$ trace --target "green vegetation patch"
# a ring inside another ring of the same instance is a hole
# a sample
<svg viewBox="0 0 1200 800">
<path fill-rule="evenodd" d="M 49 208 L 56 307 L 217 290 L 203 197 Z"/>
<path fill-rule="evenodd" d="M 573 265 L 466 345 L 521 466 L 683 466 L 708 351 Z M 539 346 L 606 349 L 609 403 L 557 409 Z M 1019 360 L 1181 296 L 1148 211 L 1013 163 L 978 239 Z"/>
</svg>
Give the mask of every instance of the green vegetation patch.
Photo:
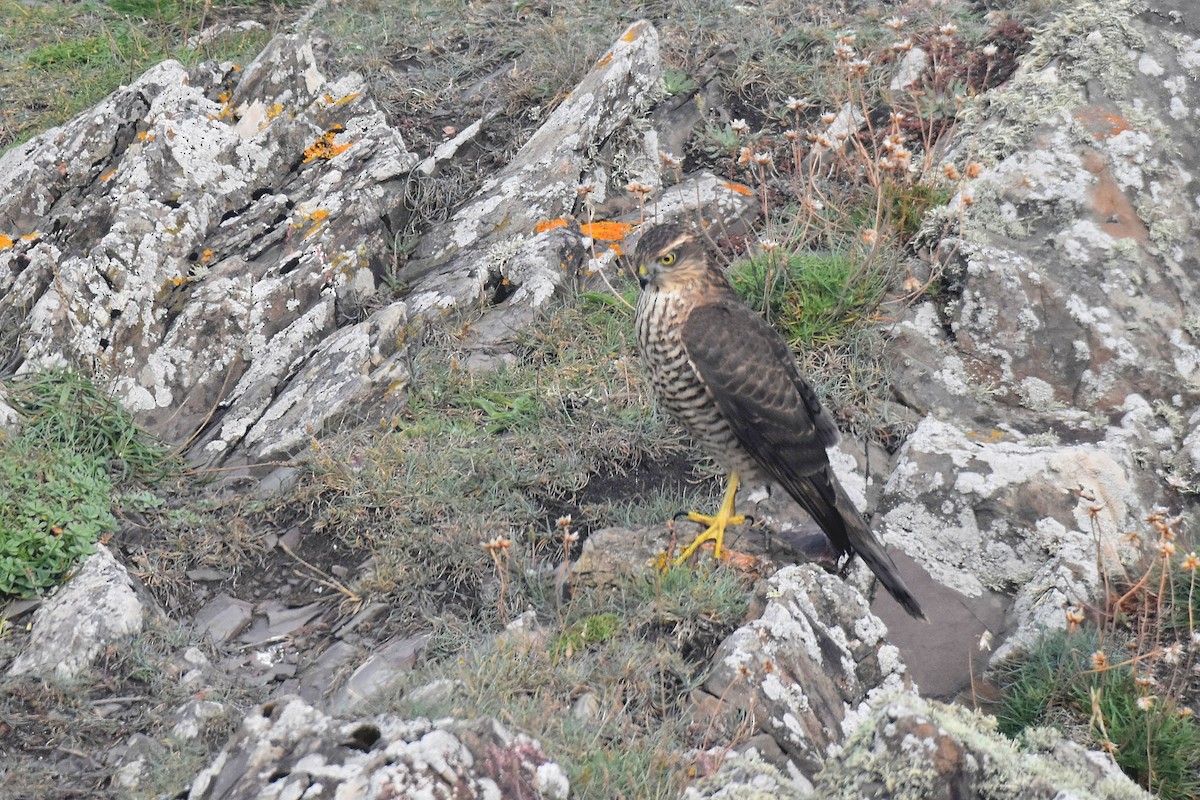
<svg viewBox="0 0 1200 800">
<path fill-rule="evenodd" d="M 0 596 L 32 596 L 55 585 L 82 557 L 91 553 L 97 540 L 103 535 L 114 532 L 117 524 L 109 508 L 112 485 L 97 462 L 60 446 L 40 446 L 23 437 L 0 441 Z"/>
<path fill-rule="evenodd" d="M 0 111 L 0 152 L 52 126 L 60 124 L 104 98 L 119 86 L 134 81 L 149 68 L 170 58 L 189 66 L 209 59 L 243 61 L 250 59 L 268 40 L 271 28 L 293 13 L 288 3 L 264 4 L 238 0 L 113 0 L 107 3 L 83 2 L 26 3 L 19 0 L 0 0 L 0 94 L 6 99 Z M 214 24 L 249 17 L 265 18 L 267 30 L 231 31 L 189 49 L 187 40 Z"/>
<path fill-rule="evenodd" d="M 115 485 L 129 486 L 136 482 L 155 482 L 174 472 L 175 467 L 163 448 L 135 425 L 131 417 L 87 379 L 71 371 L 62 370 L 22 376 L 6 381 L 9 404 L 22 416 L 15 435 L 0 437 L 0 596 L 33 596 L 57 584 L 82 557 L 92 552 L 96 542 L 117 529 L 112 507 Z"/>
<path fill-rule="evenodd" d="M 995 712 L 1001 732 L 1015 738 L 1028 728 L 1050 725 L 1077 734 L 1082 729 L 1095 747 L 1107 750 L 1130 777 L 1167 800 L 1194 798 L 1200 789 L 1200 730 L 1190 712 L 1177 704 L 1156 682 L 1134 672 L 1138 659 L 1130 659 L 1129 650 L 1111 641 L 1102 644 L 1094 628 L 1070 633 L 1056 632 L 1045 635 L 1018 658 L 1002 664 L 995 675 L 1003 697 Z"/>
<path fill-rule="evenodd" d="M 886 291 L 886 276 L 867 268 L 850 253 L 790 252 L 769 251 L 754 256 L 734 267 L 730 277 L 735 288 L 749 304 L 761 310 L 768 319 L 781 330 L 794 348 L 807 349 L 817 344 L 837 342 L 854 327 L 869 324 Z"/>
</svg>

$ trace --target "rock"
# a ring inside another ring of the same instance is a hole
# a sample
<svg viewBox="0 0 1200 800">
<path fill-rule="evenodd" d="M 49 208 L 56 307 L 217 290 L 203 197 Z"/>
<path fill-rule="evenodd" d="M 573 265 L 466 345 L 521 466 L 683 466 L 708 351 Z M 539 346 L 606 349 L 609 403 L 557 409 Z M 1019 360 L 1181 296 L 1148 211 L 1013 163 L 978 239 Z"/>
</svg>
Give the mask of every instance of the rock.
<svg viewBox="0 0 1200 800">
<path fill-rule="evenodd" d="M 6 153 L 0 160 L 0 213 L 25 239 L 0 253 L 0 312 L 21 321 L 20 371 L 61 364 L 88 365 L 141 421 L 170 441 L 185 441 L 203 427 L 195 446 L 196 460 L 230 459 L 235 449 L 259 458 L 304 441 L 289 423 L 304 410 L 312 430 L 319 430 L 325 415 L 357 395 L 351 386 L 319 391 L 334 381 L 364 377 L 382 365 L 389 386 L 397 375 L 382 362 L 395 350 L 405 316 L 394 309 L 332 335 L 342 319 L 355 318 L 391 258 L 390 239 L 379 223 L 416 158 L 367 95 L 362 76 L 329 77 L 328 43 L 318 38 L 279 36 L 245 69 L 210 63 L 189 70 L 170 60 L 159 65 L 85 114 Z M 293 377 L 305 387 L 299 393 L 286 391 Z M 269 432 L 284 430 L 278 444 Z"/>
<path fill-rule="evenodd" d="M 172 729 L 172 736 L 179 741 L 185 741 L 197 738 L 210 724 L 210 720 L 217 719 L 225 715 L 227 709 L 224 704 L 215 701 L 194 699 L 187 702 L 175 711 L 176 722 Z"/>
<path fill-rule="evenodd" d="M 803 800 L 814 796 L 811 783 L 801 776 L 789 776 L 767 761 L 762 759 L 756 751 L 752 749 L 743 752 L 729 752 L 722 750 L 704 754 L 704 760 L 717 761 L 720 765 L 715 773 L 685 788 L 680 800 Z"/>
<path fill-rule="evenodd" d="M 193 621 L 193 625 L 198 632 L 208 635 L 214 644 L 220 646 L 232 640 L 248 625 L 253 615 L 253 605 L 223 593 L 216 596 L 199 611 Z"/>
<path fill-rule="evenodd" d="M 130 793 L 138 789 L 149 776 L 154 764 L 161 763 L 164 758 L 166 749 L 163 744 L 142 733 L 132 734 L 123 747 L 113 750 L 111 763 L 115 765 L 113 773 L 113 783 L 118 787 Z"/>
<path fill-rule="evenodd" d="M 584 541 L 580 555 L 571 566 L 571 573 L 574 579 L 590 585 L 599 586 L 612 583 L 620 577 L 639 574 L 652 564 L 666 551 L 671 539 L 670 533 L 664 528 L 655 528 L 636 530 L 618 527 L 601 529 L 594 532 Z"/>
<path fill-rule="evenodd" d="M 330 717 L 297 698 L 288 696 L 251 713 L 223 751 L 195 778 L 188 794 L 188 800 L 311 797 L 352 797 L 373 800 L 396 797 L 520 797 L 566 800 L 570 785 L 561 769 L 545 757 L 537 743 L 523 735 L 513 735 L 493 720 L 455 721 L 403 720 L 387 715 L 349 721 Z"/>
<path fill-rule="evenodd" d="M 882 538 L 895 550 L 906 552 L 936 582 L 958 594 L 958 603 L 944 603 L 932 612 L 934 628 L 948 630 L 942 611 L 964 606 L 994 618 L 996 593 L 1014 596 L 1018 616 L 1013 630 L 995 630 L 998 658 L 1030 642 L 1046 630 L 1066 627 L 1065 609 L 1095 597 L 1100 578 L 1098 563 L 1113 571 L 1121 570 L 1123 561 L 1137 555 L 1122 536 L 1146 514 L 1133 476 L 1136 472 L 1123 448 L 1106 443 L 1059 446 L 1038 445 L 1017 433 L 964 431 L 950 423 L 927 417 L 906 441 L 881 498 Z M 981 631 L 960 628 L 963 637 L 947 644 L 946 649 L 931 650 L 922 630 L 913 630 L 913 640 L 893 639 L 904 649 L 931 663 L 960 659 L 975 648 Z M 917 665 L 913 677 L 921 681 Z"/>
<path fill-rule="evenodd" d="M 868 609 L 866 600 L 852 586 L 812 565 L 786 567 L 767 580 L 756 599 L 762 614 L 730 635 L 718 648 L 711 674 L 703 686 L 704 693 L 718 700 L 711 725 L 722 735 L 732 738 L 743 724 L 742 715 L 748 715 L 752 727 L 740 735 L 769 734 L 787 758 L 775 766 L 787 770 L 789 761 L 806 777 L 818 772 L 830 747 L 839 743 L 869 698 L 880 692 L 899 690 L 909 685 L 898 649 L 884 640 L 886 628 Z"/>
<path fill-rule="evenodd" d="M 7 392 L 0 386 L 0 432 L 8 434 L 15 433 L 20 417 L 18 413 L 7 403 Z"/>
<path fill-rule="evenodd" d="M 1200 156 L 1189 110 L 1200 106 L 1200 89 L 1182 76 L 1195 73 L 1186 43 L 1200 33 L 1187 13 L 1137 15 L 1133 4 L 1099 10 L 1082 3 L 1066 11 L 1055 25 L 1085 24 L 1090 32 L 1064 63 L 1054 57 L 1053 35 L 1032 47 L 1051 46 L 1041 69 L 1021 71 L 1005 88 L 989 94 L 989 119 L 970 139 L 972 152 L 996 159 L 966 191 L 972 203 L 953 202 L 949 213 L 962 214 L 960 237 L 944 241 L 960 296 L 948 309 L 954 339 L 963 354 L 988 371 L 999 397 L 1012 404 L 1049 403 L 1105 412 L 1120 406 L 1131 392 L 1167 398 L 1183 390 L 1194 397 L 1200 374 L 1200 342 L 1190 324 L 1191 300 L 1199 292 L 1200 210 L 1192 200 L 1200 191 L 1200 181 L 1193 168 Z"/>
<path fill-rule="evenodd" d="M 827 800 L 856 800 L 882 797 L 931 800 L 1005 800 L 1009 798 L 1101 800 L 1149 800 L 1150 796 L 1126 777 L 1106 755 L 1087 751 L 1054 731 L 1044 729 L 1028 732 L 1019 744 L 995 732 L 993 719 L 959 706 L 924 700 L 908 692 L 875 701 L 866 716 L 860 718 L 839 753 L 830 757 L 824 770 L 814 778 L 815 796 Z"/>
<path fill-rule="evenodd" d="M 322 702 L 339 675 L 344 675 L 343 670 L 349 670 L 359 655 L 359 649 L 345 641 L 337 640 L 318 654 L 307 654 L 301 663 L 302 669 L 301 676 L 294 691 L 307 701 L 313 703 Z"/>
<path fill-rule="evenodd" d="M 405 268 L 410 281 L 436 269 L 445 273 L 463 268 L 452 260 L 462 253 L 473 259 L 516 234 L 530 235 L 539 221 L 568 216 L 581 204 L 580 185 L 593 184 L 593 201 L 604 202 L 608 192 L 634 181 L 658 187 L 658 145 L 652 130 L 637 129 L 662 93 L 657 30 L 644 19 L 633 23 L 500 173 L 486 180 L 475 197 L 446 222 L 433 228 L 421 241 L 414 260 Z"/>
<path fill-rule="evenodd" d="M 31 675 L 36 677 L 69 680 L 78 676 L 108 647 L 122 644 L 143 629 L 145 610 L 133 588 L 126 569 L 114 559 L 107 547 L 98 544 L 95 551 L 84 562 L 80 570 L 34 613 L 31 632 L 25 648 L 14 660 L 8 672 L 9 676 Z"/>
<path fill-rule="evenodd" d="M 351 674 L 345 683 L 329 701 L 329 711 L 334 714 L 341 714 L 351 710 L 393 684 L 404 674 L 410 671 L 425 650 L 429 640 L 429 633 L 395 639 L 381 645 L 360 665 Z"/>
</svg>

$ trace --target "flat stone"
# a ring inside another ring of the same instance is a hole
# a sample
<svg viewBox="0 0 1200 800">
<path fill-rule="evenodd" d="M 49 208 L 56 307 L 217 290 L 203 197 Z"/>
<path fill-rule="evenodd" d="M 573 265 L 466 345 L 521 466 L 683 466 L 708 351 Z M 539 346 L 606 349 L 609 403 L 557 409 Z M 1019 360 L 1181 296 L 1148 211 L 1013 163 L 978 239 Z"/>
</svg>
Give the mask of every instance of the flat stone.
<svg viewBox="0 0 1200 800">
<path fill-rule="evenodd" d="M 253 604 L 222 593 L 209 602 L 195 617 L 193 624 L 197 631 L 207 634 L 215 644 L 220 645 L 230 641 L 242 631 L 251 620 L 253 612 Z"/>
<path fill-rule="evenodd" d="M 332 683 L 335 675 L 356 657 L 359 649 L 345 642 L 336 641 L 310 663 L 302 665 L 302 672 L 296 692 L 306 701 L 315 703 L 320 701 Z"/>
<path fill-rule="evenodd" d="M 333 713 L 340 713 L 348 710 L 395 682 L 401 674 L 409 672 L 425 649 L 429 640 L 429 633 L 415 636 L 392 640 L 358 667 L 330 702 L 330 708 Z"/>
</svg>

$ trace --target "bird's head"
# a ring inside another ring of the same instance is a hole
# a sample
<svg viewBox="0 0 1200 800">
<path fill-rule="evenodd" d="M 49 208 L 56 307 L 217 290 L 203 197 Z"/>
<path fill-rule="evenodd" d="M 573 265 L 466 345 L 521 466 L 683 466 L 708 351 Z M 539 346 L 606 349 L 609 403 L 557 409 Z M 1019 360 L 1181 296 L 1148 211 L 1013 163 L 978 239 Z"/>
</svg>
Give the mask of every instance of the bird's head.
<svg viewBox="0 0 1200 800">
<path fill-rule="evenodd" d="M 636 248 L 633 261 L 637 276 L 642 287 L 653 286 L 659 289 L 668 289 L 674 286 L 711 280 L 710 259 L 703 241 L 692 229 L 676 224 L 663 224 L 648 229 L 641 235 Z"/>
</svg>

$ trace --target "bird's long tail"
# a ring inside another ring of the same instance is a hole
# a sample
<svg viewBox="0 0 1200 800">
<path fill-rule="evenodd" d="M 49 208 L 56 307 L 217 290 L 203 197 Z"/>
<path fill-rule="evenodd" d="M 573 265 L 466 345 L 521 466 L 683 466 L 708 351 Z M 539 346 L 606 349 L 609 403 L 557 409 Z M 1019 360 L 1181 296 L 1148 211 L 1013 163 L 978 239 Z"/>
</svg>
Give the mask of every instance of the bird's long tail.
<svg viewBox="0 0 1200 800">
<path fill-rule="evenodd" d="M 894 599 L 912 616 L 919 619 L 926 619 L 918 602 L 901 578 L 895 564 L 836 479 L 826 470 L 797 481 L 793 495 L 829 537 L 835 546 L 844 553 L 859 555 Z"/>
</svg>

